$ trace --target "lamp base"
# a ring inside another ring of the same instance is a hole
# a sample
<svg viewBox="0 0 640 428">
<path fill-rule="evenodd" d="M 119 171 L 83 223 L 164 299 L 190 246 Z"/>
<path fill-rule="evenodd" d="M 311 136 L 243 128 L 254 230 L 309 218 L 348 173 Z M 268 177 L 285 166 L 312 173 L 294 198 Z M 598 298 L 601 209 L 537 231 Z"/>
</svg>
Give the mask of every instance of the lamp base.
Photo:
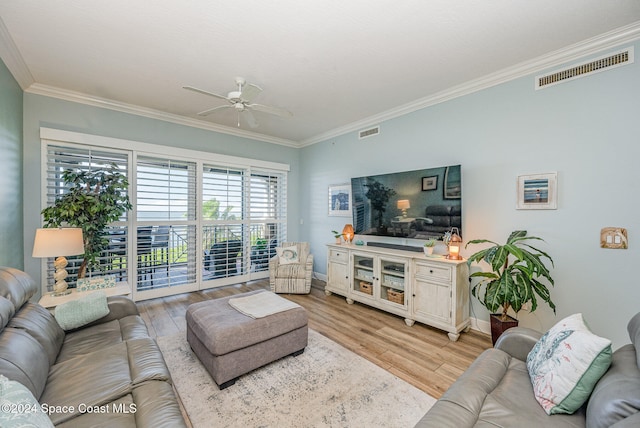
<svg viewBox="0 0 640 428">
<path fill-rule="evenodd" d="M 445 256 L 445 259 L 454 260 L 461 260 L 463 259 L 462 256 L 458 255 L 449 255 Z"/>
</svg>

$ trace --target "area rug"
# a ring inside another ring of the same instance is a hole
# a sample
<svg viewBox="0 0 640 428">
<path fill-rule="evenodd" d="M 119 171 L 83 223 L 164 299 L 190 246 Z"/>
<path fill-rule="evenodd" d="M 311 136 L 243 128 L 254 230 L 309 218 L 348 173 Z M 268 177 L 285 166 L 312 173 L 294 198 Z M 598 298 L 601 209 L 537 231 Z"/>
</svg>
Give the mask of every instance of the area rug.
<svg viewBox="0 0 640 428">
<path fill-rule="evenodd" d="M 309 343 L 304 353 L 296 357 L 289 356 L 240 377 L 235 384 L 221 391 L 192 352 L 183 334 L 157 338 L 158 342 L 170 371 L 179 396 L 194 427 L 371 427 L 413 427 L 434 403 L 434 398 L 313 330 L 309 330 Z"/>
</svg>

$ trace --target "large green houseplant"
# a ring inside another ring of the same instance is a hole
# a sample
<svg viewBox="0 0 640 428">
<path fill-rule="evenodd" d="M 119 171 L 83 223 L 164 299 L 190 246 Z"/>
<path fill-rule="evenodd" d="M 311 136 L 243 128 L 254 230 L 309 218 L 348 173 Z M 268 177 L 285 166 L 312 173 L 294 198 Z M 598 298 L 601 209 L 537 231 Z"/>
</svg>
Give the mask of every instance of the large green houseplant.
<svg viewBox="0 0 640 428">
<path fill-rule="evenodd" d="M 106 227 L 111 223 L 118 220 L 124 213 L 132 208 L 127 192 L 128 184 L 127 178 L 114 163 L 107 167 L 93 170 L 67 169 L 61 174 L 68 191 L 56 198 L 54 204 L 42 210 L 45 227 L 54 227 L 69 226 L 82 228 L 83 232 L 85 253 L 83 260 L 78 270 L 78 278 L 85 278 L 87 269 L 91 269 L 98 265 L 100 254 L 108 248 L 109 240 L 104 236 Z"/>
<path fill-rule="evenodd" d="M 547 259 L 553 267 L 553 260 L 548 254 L 529 244 L 528 241 L 543 239 L 533 236 L 527 236 L 527 231 L 517 230 L 511 233 L 505 244 L 501 245 L 490 240 L 482 239 L 469 241 L 466 245 L 489 243 L 493 245 L 475 253 L 468 258 L 468 264 L 484 261 L 492 268 L 490 272 L 475 272 L 469 277 L 482 279 L 472 287 L 472 293 L 492 314 L 492 337 L 495 344 L 494 331 L 498 336 L 502 332 L 498 322 L 507 323 L 505 329 L 518 324 L 516 320 L 507 315 L 510 308 L 517 314 L 526 304 L 531 303 L 530 312 L 536 311 L 538 304 L 536 295 L 548 304 L 555 313 L 555 305 L 551 300 L 549 288 L 540 279 L 545 279 L 550 285 L 555 284 L 548 269 L 545 265 L 543 259 Z"/>
</svg>

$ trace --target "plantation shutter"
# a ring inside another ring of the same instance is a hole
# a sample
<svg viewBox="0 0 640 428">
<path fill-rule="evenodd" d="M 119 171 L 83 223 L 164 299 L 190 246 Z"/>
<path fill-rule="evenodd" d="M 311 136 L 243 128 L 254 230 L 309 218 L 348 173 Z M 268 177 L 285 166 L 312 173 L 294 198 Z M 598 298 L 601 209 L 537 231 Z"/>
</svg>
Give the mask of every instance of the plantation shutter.
<svg viewBox="0 0 640 428">
<path fill-rule="evenodd" d="M 73 145 L 61 145 L 47 144 L 46 149 L 46 164 L 44 173 L 46 185 L 46 207 L 54 204 L 56 198 L 68 192 L 68 186 L 63 182 L 62 173 L 68 169 L 90 171 L 108 167 L 112 164 L 116 164 L 123 174 L 128 175 L 128 154 L 124 152 L 112 151 L 84 146 L 80 147 Z M 114 274 L 117 281 L 127 281 L 127 268 L 129 255 L 127 249 L 129 234 L 127 223 L 127 217 L 128 213 L 124 213 L 120 220 L 109 225 L 104 236 L 109 242 L 108 246 L 98 259 L 99 265 L 87 274 Z M 82 256 L 71 256 L 67 258 L 69 265 L 65 268 L 69 274 L 66 280 L 71 287 L 75 287 L 77 279 L 77 272 L 83 258 Z M 47 290 L 53 290 L 53 257 L 46 262 L 46 272 Z"/>
<path fill-rule="evenodd" d="M 138 156 L 136 168 L 136 205 L 137 209 L 136 228 L 136 251 L 137 255 L 136 282 L 138 291 L 154 288 L 162 288 L 196 282 L 196 244 L 197 240 L 196 221 L 196 163 L 148 156 Z"/>
<path fill-rule="evenodd" d="M 286 173 L 282 172 L 260 171 L 252 170 L 250 181 L 250 198 L 249 215 L 251 235 L 251 262 L 254 271 L 268 271 L 268 260 L 276 254 L 275 248 L 286 240 L 287 186 Z"/>
</svg>

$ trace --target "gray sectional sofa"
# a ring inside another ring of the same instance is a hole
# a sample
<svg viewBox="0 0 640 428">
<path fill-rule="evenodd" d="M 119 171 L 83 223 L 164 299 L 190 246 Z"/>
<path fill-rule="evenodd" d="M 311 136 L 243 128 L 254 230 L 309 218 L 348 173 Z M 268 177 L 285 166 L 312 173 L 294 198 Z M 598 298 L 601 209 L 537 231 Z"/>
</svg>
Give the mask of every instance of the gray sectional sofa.
<svg viewBox="0 0 640 428">
<path fill-rule="evenodd" d="M 640 427 L 640 312 L 628 322 L 628 331 L 632 342 L 614 351 L 611 365 L 606 373 L 600 378 L 586 403 L 575 414 L 561 414 L 547 415 L 535 398 L 526 363 L 527 356 L 542 335 L 534 330 L 518 327 L 507 330 L 497 341 L 495 347 L 482 353 L 469 368 L 450 388 L 420 421 L 416 426 L 421 428 L 472 427 L 610 427 L 621 428 Z"/>
<path fill-rule="evenodd" d="M 37 292 L 37 286 L 27 274 L 16 269 L 0 267 L 0 374 L 25 386 L 46 410 L 51 421 L 57 427 L 186 427 L 173 389 L 170 375 L 156 342 L 151 338 L 134 302 L 123 296 L 108 298 L 109 315 L 74 331 L 64 332 L 48 310 L 28 300 Z"/>
</svg>

